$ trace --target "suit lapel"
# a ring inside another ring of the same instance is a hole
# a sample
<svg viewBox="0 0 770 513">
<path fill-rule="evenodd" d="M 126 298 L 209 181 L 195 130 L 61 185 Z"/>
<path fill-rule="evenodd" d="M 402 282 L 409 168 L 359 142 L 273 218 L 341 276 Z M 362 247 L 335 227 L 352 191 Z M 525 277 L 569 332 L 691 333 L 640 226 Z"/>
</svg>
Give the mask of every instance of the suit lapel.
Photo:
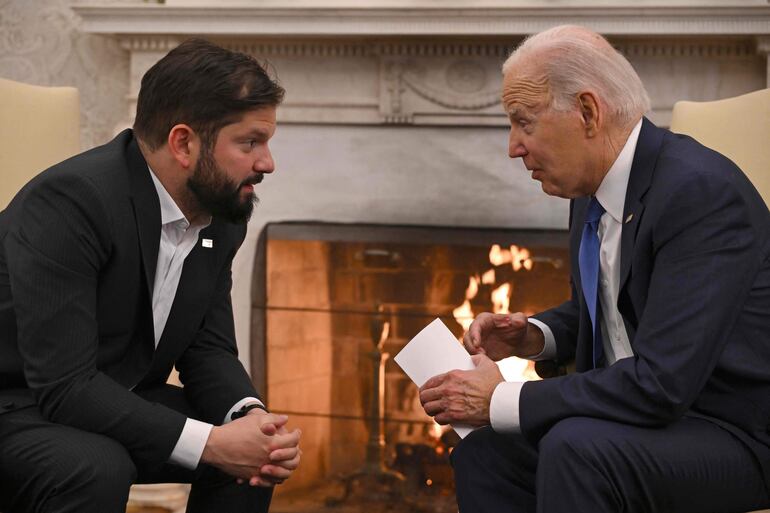
<svg viewBox="0 0 770 513">
<path fill-rule="evenodd" d="M 181 276 L 163 333 L 153 356 L 152 366 L 145 378 L 148 382 L 158 379 L 165 379 L 173 363 L 194 339 L 208 308 L 218 277 L 212 270 L 220 268 L 223 248 L 228 247 L 225 240 L 221 240 L 214 235 L 217 231 L 212 225 L 200 232 L 199 240 L 184 262 Z M 201 244 L 202 238 L 209 238 L 214 241 L 214 248 L 205 247 Z"/>
<path fill-rule="evenodd" d="M 570 240 L 571 254 L 571 263 L 573 271 L 573 279 L 575 283 L 576 290 L 580 291 L 580 301 L 583 302 L 582 285 L 582 280 L 579 269 L 579 250 L 582 236 L 582 232 L 587 212 L 587 207 L 590 200 L 586 197 L 582 197 L 574 200 L 574 208 L 571 223 Z"/>
<path fill-rule="evenodd" d="M 644 117 L 634 156 L 627 189 L 622 223 L 621 246 L 620 286 L 618 290 L 623 290 L 628 279 L 630 271 L 637 231 L 641 221 L 645 206 L 643 202 L 643 197 L 649 188 L 662 141 L 664 131 L 658 128 Z"/>
<path fill-rule="evenodd" d="M 161 224 L 160 204 L 155 187 L 149 174 L 149 168 L 140 151 L 137 142 L 133 138 L 127 149 L 128 168 L 131 191 L 131 198 L 138 235 L 146 285 L 148 304 L 152 306 L 152 295 L 159 248 Z M 150 311 L 149 319 L 151 323 L 153 318 Z"/>
</svg>

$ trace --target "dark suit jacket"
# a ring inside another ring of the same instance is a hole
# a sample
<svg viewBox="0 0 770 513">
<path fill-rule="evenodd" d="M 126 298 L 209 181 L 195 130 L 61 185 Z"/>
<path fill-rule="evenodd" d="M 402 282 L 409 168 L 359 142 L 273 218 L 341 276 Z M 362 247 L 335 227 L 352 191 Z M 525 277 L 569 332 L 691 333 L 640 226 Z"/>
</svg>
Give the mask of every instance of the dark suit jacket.
<svg viewBox="0 0 770 513">
<path fill-rule="evenodd" d="M 574 201 L 571 208 L 572 300 L 537 316 L 553 330 L 560 363 L 575 358 L 577 373 L 523 385 L 520 401 L 522 433 L 535 442 L 560 420 L 571 416 L 587 416 L 647 427 L 664 426 L 686 415 L 705 417 L 733 432 L 753 450 L 764 469 L 766 482 L 770 488 L 770 213 L 757 191 L 732 161 L 686 137 L 656 127 L 645 118 L 635 152 L 625 202 L 621 242 L 621 285 L 617 306 L 623 318 L 635 356 L 603 369 L 591 370 L 591 325 L 581 289 L 577 255 L 588 201 L 585 197 Z"/>
<path fill-rule="evenodd" d="M 50 421 L 109 436 L 124 445 L 134 457 L 154 464 L 167 461 L 186 421 L 183 415 L 162 405 L 148 402 L 133 392 L 164 383 L 174 363 L 178 367 L 188 400 L 203 421 L 220 424 L 227 412 L 240 398 L 256 395 L 250 379 L 237 357 L 231 302 L 231 262 L 245 235 L 246 227 L 215 220 L 199 236 L 213 240 L 213 248 L 204 248 L 199 242 L 186 259 L 177 293 L 159 345 L 155 349 L 151 297 L 161 229 L 159 201 L 146 164 L 129 129 L 110 142 L 52 167 L 32 180 L 0 215 L 0 414 L 35 404 Z"/>
</svg>

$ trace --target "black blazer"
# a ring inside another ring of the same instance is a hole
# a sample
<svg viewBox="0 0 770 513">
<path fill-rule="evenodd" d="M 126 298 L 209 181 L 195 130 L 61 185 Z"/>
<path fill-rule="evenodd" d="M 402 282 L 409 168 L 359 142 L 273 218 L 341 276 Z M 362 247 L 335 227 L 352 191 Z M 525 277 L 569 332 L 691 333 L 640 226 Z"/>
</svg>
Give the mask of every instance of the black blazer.
<svg viewBox="0 0 770 513">
<path fill-rule="evenodd" d="M 635 152 L 625 202 L 621 242 L 621 285 L 617 306 L 623 318 L 635 356 L 603 369 L 591 370 L 591 325 L 581 289 L 577 254 L 588 201 L 585 197 L 574 201 L 571 208 L 572 300 L 535 317 L 549 325 L 555 335 L 560 363 L 575 358 L 578 373 L 523 385 L 520 402 L 522 433 L 535 442 L 560 420 L 571 416 L 588 416 L 641 426 L 662 426 L 687 415 L 707 418 L 731 431 L 752 449 L 761 463 L 770 488 L 770 212 L 761 197 L 745 176 L 730 160 L 688 138 L 656 127 L 645 118 Z"/>
<path fill-rule="evenodd" d="M 146 164 L 131 131 L 126 129 L 111 142 L 53 166 L 28 183 L 0 215 L 0 423 L 4 412 L 36 404 L 48 420 L 108 436 L 123 444 L 134 457 L 149 462 L 165 462 L 175 446 L 186 417 L 162 405 L 148 402 L 132 391 L 164 383 L 174 363 L 178 367 L 187 398 L 202 420 L 219 425 L 231 406 L 245 396 L 257 396 L 250 379 L 237 357 L 231 302 L 231 262 L 245 235 L 246 227 L 215 220 L 199 236 L 214 241 L 211 249 L 198 243 L 186 259 L 176 295 L 161 340 L 155 349 L 151 297 L 161 229 L 159 201 Z"/>
</svg>

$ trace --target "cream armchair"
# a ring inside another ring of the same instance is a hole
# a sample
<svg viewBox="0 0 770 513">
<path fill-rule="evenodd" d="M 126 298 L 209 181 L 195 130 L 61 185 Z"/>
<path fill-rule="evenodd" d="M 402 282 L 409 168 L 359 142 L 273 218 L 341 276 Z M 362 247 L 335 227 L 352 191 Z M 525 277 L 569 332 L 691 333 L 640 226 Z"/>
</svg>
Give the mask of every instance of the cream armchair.
<svg viewBox="0 0 770 513">
<path fill-rule="evenodd" d="M 708 102 L 679 101 L 674 105 L 671 126 L 673 132 L 689 135 L 704 145 L 717 151 L 728 157 L 740 167 L 756 187 L 768 205 L 770 205 L 770 89 L 765 89 L 736 97 Z M 770 513 L 769 508 L 755 513 Z"/>
<path fill-rule="evenodd" d="M 39 172 L 54 164 L 80 152 L 79 121 L 79 93 L 74 87 L 45 87 L 26 84 L 0 78 L 0 210 L 4 209 L 21 187 Z"/>
<path fill-rule="evenodd" d="M 735 97 L 711 102 L 700 102 L 680 101 L 674 105 L 671 126 L 671 131 L 689 135 L 703 144 L 723 154 L 735 162 L 746 174 L 758 190 L 766 202 L 770 205 L 770 88 Z"/>
</svg>

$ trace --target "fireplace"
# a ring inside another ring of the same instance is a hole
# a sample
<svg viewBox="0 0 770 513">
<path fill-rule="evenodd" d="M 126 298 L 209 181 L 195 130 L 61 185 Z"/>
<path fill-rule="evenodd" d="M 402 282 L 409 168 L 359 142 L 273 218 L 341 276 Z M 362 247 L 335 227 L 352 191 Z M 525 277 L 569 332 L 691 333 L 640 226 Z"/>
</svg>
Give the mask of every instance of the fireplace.
<svg viewBox="0 0 770 513">
<path fill-rule="evenodd" d="M 523 311 L 530 314 L 564 301 L 569 295 L 569 265 L 566 230 L 489 229 L 290 222 L 268 224 L 259 238 L 255 262 L 252 305 L 252 369 L 264 368 L 261 387 L 272 411 L 289 413 L 292 425 L 303 428 L 303 466 L 278 492 L 278 496 L 320 488 L 332 495 L 341 493 L 328 484 L 367 465 L 367 445 L 377 420 L 371 417 L 376 360 L 370 356 L 383 335 L 382 351 L 393 356 L 431 320 L 439 316 L 459 339 L 474 315 L 483 311 Z M 447 495 L 451 492 L 451 474 L 446 458 L 457 438 L 445 432 L 421 411 L 416 387 L 390 358 L 384 364 L 384 458 L 388 465 L 404 473 L 412 493 Z M 503 363 L 505 373 L 535 377 L 529 363 L 515 359 Z"/>
</svg>

